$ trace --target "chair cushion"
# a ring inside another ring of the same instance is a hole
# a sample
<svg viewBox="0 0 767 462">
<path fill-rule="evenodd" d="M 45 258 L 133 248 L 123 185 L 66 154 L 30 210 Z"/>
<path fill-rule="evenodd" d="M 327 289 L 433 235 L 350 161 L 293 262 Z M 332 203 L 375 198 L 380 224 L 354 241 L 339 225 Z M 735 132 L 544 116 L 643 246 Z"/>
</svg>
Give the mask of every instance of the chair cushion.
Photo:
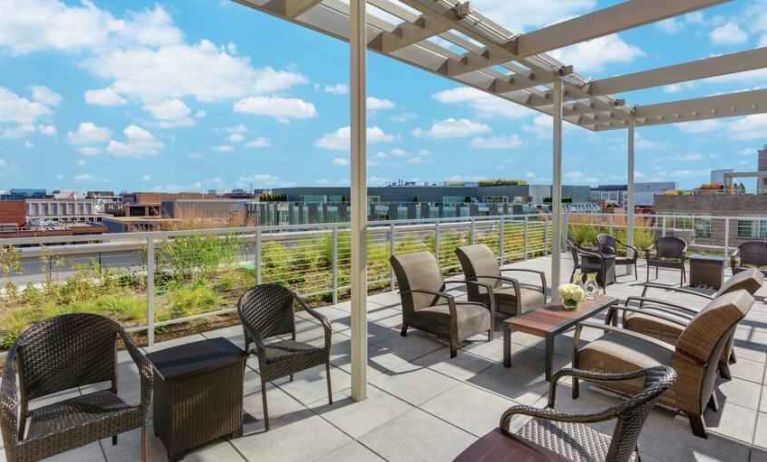
<svg viewBox="0 0 767 462">
<path fill-rule="evenodd" d="M 465 302 L 456 302 L 456 313 L 458 317 L 458 322 L 459 338 L 463 339 L 480 332 L 486 331 L 490 329 L 490 311 L 483 305 L 477 303 Z M 449 334 L 450 330 L 450 313 L 448 304 L 440 304 L 418 310 L 416 314 L 419 324 L 427 324 L 437 332 Z"/>
<path fill-rule="evenodd" d="M 719 295 L 739 290 L 746 290 L 752 295 L 758 291 L 764 282 L 764 275 L 758 268 L 748 268 L 736 273 L 724 283 L 718 292 Z"/>
<path fill-rule="evenodd" d="M 545 305 L 545 296 L 540 290 L 524 286 L 520 286 L 520 304 L 521 308 L 519 313 L 516 311 L 517 301 L 517 296 L 514 287 L 505 287 L 493 290 L 498 304 L 497 310 L 512 314 L 520 314 L 535 310 Z"/>
<path fill-rule="evenodd" d="M 101 437 L 120 433 L 139 426 L 141 422 L 139 407 L 129 405 L 112 392 L 105 390 L 65 400 L 30 411 L 29 431 L 25 440 L 34 440 L 47 438 L 57 435 L 61 437 L 69 432 L 90 433 L 84 428 L 90 426 L 102 428 L 93 439 L 97 440 Z"/>
<path fill-rule="evenodd" d="M 680 325 L 656 317 L 651 314 L 631 313 L 626 314 L 623 325 L 626 329 L 652 336 L 669 343 L 675 344 L 678 338 L 692 318 L 679 315 L 673 315 L 666 311 L 658 312 L 658 313 L 676 320 L 684 324 Z M 645 307 L 643 311 L 653 312 L 652 307 Z"/>
<path fill-rule="evenodd" d="M 324 355 L 324 349 L 316 347 L 307 343 L 290 340 L 285 340 L 267 344 L 264 348 L 265 355 L 267 364 L 272 364 L 299 356 L 320 355 Z"/>
<path fill-rule="evenodd" d="M 521 429 L 516 434 L 522 439 L 560 455 L 568 460 L 576 462 L 592 462 L 605 461 L 611 442 L 610 437 L 586 425 L 578 423 L 561 422 L 537 418 L 533 418 Z M 628 459 L 632 461 L 636 460 L 636 452 Z"/>
<path fill-rule="evenodd" d="M 654 367 L 658 365 L 670 365 L 674 352 L 674 345 L 652 338 L 642 339 L 614 332 L 610 332 L 594 341 L 590 342 L 580 349 L 578 355 L 578 367 L 582 369 L 609 372 L 625 372 Z"/>
</svg>

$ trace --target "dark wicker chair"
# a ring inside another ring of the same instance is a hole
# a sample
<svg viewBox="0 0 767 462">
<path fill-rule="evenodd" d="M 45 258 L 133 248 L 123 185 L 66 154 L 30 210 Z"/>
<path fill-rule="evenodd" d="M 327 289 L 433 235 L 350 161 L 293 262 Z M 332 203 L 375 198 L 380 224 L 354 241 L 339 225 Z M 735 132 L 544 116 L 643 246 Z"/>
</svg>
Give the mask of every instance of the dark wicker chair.
<svg viewBox="0 0 767 462">
<path fill-rule="evenodd" d="M 731 255 L 731 267 L 734 274 L 749 268 L 757 268 L 767 277 L 767 241 L 749 241 L 740 244 L 737 250 Z"/>
<path fill-rule="evenodd" d="M 678 269 L 681 271 L 680 286 L 683 286 L 686 280 L 686 264 L 687 258 L 686 254 L 687 246 L 687 242 L 683 239 L 673 236 L 666 236 L 656 240 L 653 246 L 645 251 L 645 256 L 647 264 L 647 281 L 649 281 L 650 275 L 650 268 L 654 266 L 656 273 L 656 280 L 658 276 L 658 268 Z"/>
<path fill-rule="evenodd" d="M 598 234 L 597 241 L 598 249 L 600 253 L 608 255 L 615 255 L 615 266 L 622 266 L 633 267 L 635 279 L 638 279 L 637 264 L 639 253 L 638 249 L 634 246 L 626 244 L 608 234 Z M 617 250 L 621 248 L 624 249 L 624 255 L 620 255 Z"/>
<path fill-rule="evenodd" d="M 496 313 L 500 312 L 509 315 L 519 315 L 543 307 L 546 302 L 546 280 L 545 273 L 536 270 L 519 268 L 501 268 L 495 255 L 486 245 L 478 244 L 457 248 L 456 252 L 465 276 L 467 280 L 477 281 L 492 286 L 495 300 Z M 482 286 L 470 285 L 467 288 L 468 299 L 473 302 L 489 305 L 489 294 Z M 504 276 L 503 273 L 524 272 L 536 274 L 540 279 L 540 286 L 525 285 L 513 278 Z"/>
<path fill-rule="evenodd" d="M 7 460 L 16 462 L 40 460 L 111 436 L 113 444 L 117 444 L 117 435 L 137 428 L 141 429 L 140 459 L 145 462 L 148 458 L 146 433 L 152 389 L 152 369 L 148 360 L 136 347 L 119 324 L 100 315 L 79 313 L 58 316 L 36 323 L 24 332 L 9 350 L 2 381 L 0 401 L 0 421 Z M 117 341 L 122 341 L 139 371 L 141 386 L 140 402 L 136 405 L 128 404 L 117 395 Z M 109 381 L 111 387 L 29 410 L 29 402 L 58 392 Z"/>
<path fill-rule="evenodd" d="M 495 300 L 492 285 L 466 280 L 457 280 L 445 281 L 436 258 L 427 251 L 392 256 L 390 261 L 395 273 L 401 294 L 403 321 L 401 335 L 406 337 L 408 328 L 413 327 L 445 339 L 449 340 L 451 357 L 455 357 L 460 344 L 468 338 L 480 333 L 487 333 L 489 341 L 493 339 L 495 310 Z M 481 287 L 489 293 L 489 304 L 456 301 L 454 296 L 445 292 L 447 284 L 457 284 Z"/>
<path fill-rule="evenodd" d="M 331 326 L 327 318 L 310 308 L 291 290 L 275 284 L 264 284 L 252 288 L 241 297 L 238 304 L 238 313 L 243 327 L 246 351 L 250 352 L 250 343 L 254 344 L 254 353 L 258 359 L 262 390 L 265 430 L 269 431 L 269 421 L 266 386 L 268 382 L 287 376 L 292 380 L 293 374 L 320 365 L 325 365 L 327 382 L 328 400 L 332 405 L 332 392 L 330 370 Z M 317 347 L 308 343 L 296 341 L 294 308 L 296 304 L 320 322 L 324 330 L 324 347 Z M 284 339 L 288 334 L 291 339 Z"/>
<path fill-rule="evenodd" d="M 576 271 L 580 270 L 584 278 L 589 274 L 597 274 L 597 282 L 606 294 L 606 286 L 616 283 L 615 270 L 616 255 L 612 254 L 604 254 L 597 250 L 591 250 L 580 246 L 568 238 L 567 242 L 571 252 L 573 260 L 573 270 L 570 276 L 570 282 L 574 278 Z"/>
<path fill-rule="evenodd" d="M 509 408 L 503 415 L 500 422 L 501 431 L 507 436 L 523 441 L 532 447 L 557 454 L 564 459 L 574 461 L 627 462 L 639 459 L 637 441 L 648 415 L 662 394 L 670 388 L 676 380 L 676 373 L 671 367 L 659 366 L 625 373 L 601 373 L 568 368 L 558 371 L 551 381 L 547 408 L 543 409 L 519 405 Z M 609 382 L 644 379 L 642 389 L 620 404 L 600 412 L 576 415 L 562 413 L 555 411 L 556 388 L 558 380 L 564 377 L 568 377 L 605 382 Z M 617 420 L 611 437 L 596 430 L 587 424 L 613 420 Z M 511 434 L 509 428 L 510 420 L 516 415 L 529 416 L 533 418 L 519 430 Z"/>
</svg>

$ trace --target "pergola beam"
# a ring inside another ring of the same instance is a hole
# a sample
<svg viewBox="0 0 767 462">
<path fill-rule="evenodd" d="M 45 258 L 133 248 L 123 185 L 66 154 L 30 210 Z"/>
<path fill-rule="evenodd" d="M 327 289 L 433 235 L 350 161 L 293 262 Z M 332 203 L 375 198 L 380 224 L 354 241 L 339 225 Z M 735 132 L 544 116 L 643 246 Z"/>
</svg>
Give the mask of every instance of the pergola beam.
<svg viewBox="0 0 767 462">
<path fill-rule="evenodd" d="M 382 53 L 391 53 L 447 31 L 452 27 L 449 22 L 432 18 L 427 18 L 422 16 L 413 23 L 409 22 L 404 22 L 391 32 L 382 32 L 371 40 L 369 46 L 373 49 Z"/>
<path fill-rule="evenodd" d="M 632 0 L 585 15 L 555 24 L 520 36 L 509 42 L 509 48 L 517 57 L 522 58 L 582 42 L 646 24 L 662 20 L 692 11 L 722 3 L 729 0 Z"/>
<path fill-rule="evenodd" d="M 759 69 L 767 66 L 767 46 L 757 49 L 673 65 L 615 77 L 590 82 L 590 94 L 595 95 L 606 95 L 655 87 L 725 75 Z"/>
<path fill-rule="evenodd" d="M 290 18 L 295 18 L 312 8 L 321 3 L 322 0 L 269 0 L 262 8 L 277 14 Z"/>
</svg>

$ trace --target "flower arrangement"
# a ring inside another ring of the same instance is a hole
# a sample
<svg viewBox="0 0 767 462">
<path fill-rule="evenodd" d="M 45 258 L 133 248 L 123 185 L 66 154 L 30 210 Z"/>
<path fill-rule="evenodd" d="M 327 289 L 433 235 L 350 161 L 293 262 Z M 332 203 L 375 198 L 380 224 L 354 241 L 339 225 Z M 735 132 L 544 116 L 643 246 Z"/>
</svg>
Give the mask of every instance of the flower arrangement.
<svg viewBox="0 0 767 462">
<path fill-rule="evenodd" d="M 560 295 L 566 308 L 575 309 L 579 303 L 585 298 L 585 294 L 583 289 L 579 285 L 573 284 L 562 284 L 558 290 Z"/>
</svg>

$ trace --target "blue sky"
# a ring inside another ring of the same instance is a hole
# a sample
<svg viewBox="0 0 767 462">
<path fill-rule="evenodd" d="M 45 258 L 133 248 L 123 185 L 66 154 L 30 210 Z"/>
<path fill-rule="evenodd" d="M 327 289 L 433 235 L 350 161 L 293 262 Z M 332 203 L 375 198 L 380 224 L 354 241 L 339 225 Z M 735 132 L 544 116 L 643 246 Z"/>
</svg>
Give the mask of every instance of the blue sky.
<svg viewBox="0 0 767 462">
<path fill-rule="evenodd" d="M 348 47 L 344 43 L 224 0 L 144 1 L 120 1 L 0 0 L 0 188 L 41 187 L 50 189 L 197 190 L 304 185 L 348 184 Z M 535 184 L 551 181 L 551 141 L 548 117 L 459 86 L 441 78 L 371 53 L 368 62 L 370 184 L 400 179 L 436 182 L 501 177 L 524 178 Z M 767 45 L 767 0 L 735 1 L 696 13 L 553 52 L 583 75 L 598 78 Z M 682 187 L 693 187 L 708 180 L 710 168 L 754 169 L 756 149 L 767 142 L 767 115 L 638 129 L 637 181 L 674 180 Z M 625 182 L 625 132 L 592 133 L 574 126 L 565 129 L 564 156 L 565 183 L 587 184 Z M 512 30 L 525 31 L 620 2 L 588 0 L 474 0 L 472 6 Z M 633 104 L 644 104 L 766 87 L 767 69 L 755 72 L 621 95 Z"/>
</svg>

